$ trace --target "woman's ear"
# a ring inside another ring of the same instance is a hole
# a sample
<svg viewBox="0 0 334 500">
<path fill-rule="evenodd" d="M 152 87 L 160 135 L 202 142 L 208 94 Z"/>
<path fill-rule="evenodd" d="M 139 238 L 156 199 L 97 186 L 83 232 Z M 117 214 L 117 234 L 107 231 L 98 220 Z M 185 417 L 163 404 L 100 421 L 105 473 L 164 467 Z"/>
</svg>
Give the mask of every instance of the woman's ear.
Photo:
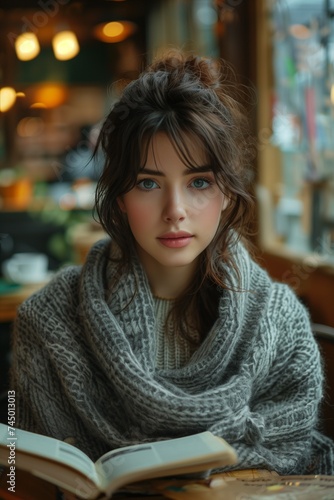
<svg viewBox="0 0 334 500">
<path fill-rule="evenodd" d="M 118 197 L 117 200 L 118 205 L 120 209 L 123 213 L 126 213 L 126 208 L 122 197 Z"/>
</svg>

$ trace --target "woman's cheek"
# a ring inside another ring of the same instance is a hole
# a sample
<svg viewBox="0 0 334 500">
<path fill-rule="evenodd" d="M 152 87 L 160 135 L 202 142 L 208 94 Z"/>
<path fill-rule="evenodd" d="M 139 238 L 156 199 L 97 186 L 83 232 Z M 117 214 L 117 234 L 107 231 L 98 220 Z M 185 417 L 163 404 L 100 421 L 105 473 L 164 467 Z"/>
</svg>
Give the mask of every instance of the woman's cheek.
<svg viewBox="0 0 334 500">
<path fill-rule="evenodd" d="M 132 230 L 139 230 L 144 229 L 147 225 L 152 219 L 152 214 L 154 210 L 151 206 L 147 206 L 139 205 L 137 206 L 132 206 L 131 209 L 127 211 L 127 217 L 130 224 Z"/>
</svg>

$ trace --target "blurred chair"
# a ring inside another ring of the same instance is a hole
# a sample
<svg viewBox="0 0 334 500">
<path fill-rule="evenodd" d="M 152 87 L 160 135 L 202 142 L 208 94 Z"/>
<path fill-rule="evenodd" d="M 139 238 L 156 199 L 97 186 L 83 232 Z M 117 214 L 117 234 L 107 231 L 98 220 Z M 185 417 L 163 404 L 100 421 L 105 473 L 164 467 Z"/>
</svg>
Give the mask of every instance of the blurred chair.
<svg viewBox="0 0 334 500">
<path fill-rule="evenodd" d="M 312 328 L 324 361 L 324 368 L 326 381 L 325 386 L 325 398 L 322 409 L 321 417 L 322 429 L 325 434 L 333 439 L 334 439 L 334 328 L 323 324 L 313 323 Z"/>
</svg>

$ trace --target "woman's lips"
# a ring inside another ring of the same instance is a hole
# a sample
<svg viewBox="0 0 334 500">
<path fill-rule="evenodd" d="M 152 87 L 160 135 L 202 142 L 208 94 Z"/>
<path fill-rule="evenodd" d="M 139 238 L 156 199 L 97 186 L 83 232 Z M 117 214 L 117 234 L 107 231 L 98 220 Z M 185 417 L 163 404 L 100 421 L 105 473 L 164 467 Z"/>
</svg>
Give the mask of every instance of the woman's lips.
<svg viewBox="0 0 334 500">
<path fill-rule="evenodd" d="M 174 235 L 175 234 L 165 235 L 163 236 L 158 238 L 161 244 L 162 244 L 167 247 L 172 248 L 181 248 L 186 246 L 190 243 L 192 238 L 193 238 L 193 235 L 186 233 L 181 233 Z"/>
</svg>

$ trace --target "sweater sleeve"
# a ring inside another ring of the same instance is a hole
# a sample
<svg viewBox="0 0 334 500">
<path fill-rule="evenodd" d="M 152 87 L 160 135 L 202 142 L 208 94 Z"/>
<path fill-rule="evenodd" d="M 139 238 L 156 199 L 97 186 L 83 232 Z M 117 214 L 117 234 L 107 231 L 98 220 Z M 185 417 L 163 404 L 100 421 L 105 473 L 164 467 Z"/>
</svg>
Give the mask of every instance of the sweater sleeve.
<svg viewBox="0 0 334 500">
<path fill-rule="evenodd" d="M 251 366 L 247 368 L 253 372 L 254 378 L 251 397 L 242 417 L 243 423 L 240 427 L 241 431 L 232 444 L 238 452 L 239 459 L 238 468 L 262 467 L 276 470 L 279 474 L 334 474 L 334 443 L 317 431 L 319 405 L 323 396 L 322 390 L 323 378 L 320 354 L 311 329 L 308 313 L 291 290 L 284 285 L 274 285 L 274 291 L 263 319 L 265 335 L 259 336 L 256 343 L 252 345 Z M 269 349 L 271 353 L 270 357 L 260 354 Z M 219 429 L 210 429 L 214 432 Z"/>
<path fill-rule="evenodd" d="M 56 314 L 57 298 L 62 296 L 59 285 L 65 272 L 60 272 L 59 276 L 42 289 L 27 299 L 19 308 L 14 325 L 13 333 L 10 384 L 11 389 L 15 391 L 16 405 L 16 423 L 17 427 L 41 434 L 50 435 L 60 439 L 72 434 L 66 434 L 66 429 L 71 419 L 70 411 L 67 411 L 67 404 L 60 374 L 58 374 L 53 359 L 53 354 L 55 342 L 54 338 L 58 337 L 58 344 L 65 351 L 64 341 L 62 337 L 62 325 L 58 312 Z M 59 308 L 65 317 L 68 313 L 64 307 Z M 48 331 L 56 332 L 52 339 L 49 335 Z M 62 417 L 60 422 L 59 415 L 60 410 Z M 59 429 L 65 429 L 62 434 Z"/>
<path fill-rule="evenodd" d="M 19 307 L 16 316 L 12 336 L 11 368 L 10 369 L 10 386 L 11 390 L 15 391 L 16 407 L 16 426 L 21 429 L 43 434 L 43 430 L 38 423 L 38 415 L 35 410 L 34 405 L 31 404 L 31 388 L 32 382 L 31 380 L 32 368 L 35 364 L 35 360 L 39 355 L 40 348 L 36 336 L 36 324 L 31 325 L 26 313 L 30 309 L 28 305 L 30 298 Z"/>
<path fill-rule="evenodd" d="M 37 314 L 34 314 L 34 307 L 29 298 L 19 309 L 14 325 L 12 349 L 12 356 L 10 381 L 11 389 L 15 391 L 16 405 L 16 423 L 17 427 L 37 433 L 42 434 L 48 434 L 46 421 L 40 416 L 50 409 L 50 416 L 51 416 L 55 402 L 49 395 L 51 391 L 51 379 L 55 384 L 55 377 L 52 371 L 51 361 L 47 350 L 42 343 L 39 335 L 41 330 L 40 320 Z"/>
</svg>

